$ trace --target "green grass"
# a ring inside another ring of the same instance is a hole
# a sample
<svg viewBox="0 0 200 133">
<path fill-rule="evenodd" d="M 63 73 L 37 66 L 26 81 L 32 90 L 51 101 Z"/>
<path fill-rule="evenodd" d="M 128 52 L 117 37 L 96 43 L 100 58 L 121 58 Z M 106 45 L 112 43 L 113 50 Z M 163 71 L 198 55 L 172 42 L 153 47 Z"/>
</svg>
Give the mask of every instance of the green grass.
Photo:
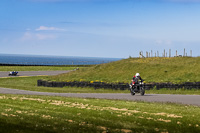
<svg viewBox="0 0 200 133">
<path fill-rule="evenodd" d="M 0 94 L 0 132 L 5 132 L 9 133 L 18 132 L 24 132 L 28 133 L 37 132 L 79 132 L 83 133 L 106 132 L 119 132 L 123 133 L 132 132 L 142 132 L 146 133 L 157 132 L 174 132 L 179 133 L 186 132 L 195 133 L 200 132 L 200 108 L 195 106 L 190 106 L 174 104 L 161 104 L 157 103 L 135 102 L 126 101 L 108 100 L 90 99 L 70 98 L 58 97 L 36 96 L 14 95 L 4 95 Z"/>
<path fill-rule="evenodd" d="M 53 70 L 51 71 L 60 70 L 72 70 L 78 67 L 74 67 L 60 66 L 0 66 L 0 71 L 46 71 Z"/>
<path fill-rule="evenodd" d="M 32 77 L 14 77 L 4 78 L 0 78 L 0 87 L 16 89 L 25 90 L 35 91 L 44 92 L 48 92 L 65 93 L 127 93 L 130 91 L 117 91 L 109 90 L 99 89 L 95 90 L 94 88 L 87 88 L 69 87 L 60 88 L 58 87 L 38 87 L 37 84 L 37 80 L 48 76 L 36 76 Z"/>
<path fill-rule="evenodd" d="M 79 71 L 71 72 L 73 73 L 64 74 L 47 78 L 48 80 L 65 81 L 70 80 L 74 80 L 78 81 L 80 80 L 91 81 L 100 80 L 98 81 L 115 82 L 130 82 L 133 76 L 137 72 L 139 72 L 142 78 L 147 82 L 171 82 L 175 83 L 188 82 L 196 82 L 200 81 L 200 57 L 186 57 L 178 58 L 180 57 L 174 58 L 160 58 L 156 57 L 158 58 L 142 58 L 144 59 L 136 58 L 131 58 L 118 61 L 94 66 L 87 69 L 80 69 Z"/>
</svg>

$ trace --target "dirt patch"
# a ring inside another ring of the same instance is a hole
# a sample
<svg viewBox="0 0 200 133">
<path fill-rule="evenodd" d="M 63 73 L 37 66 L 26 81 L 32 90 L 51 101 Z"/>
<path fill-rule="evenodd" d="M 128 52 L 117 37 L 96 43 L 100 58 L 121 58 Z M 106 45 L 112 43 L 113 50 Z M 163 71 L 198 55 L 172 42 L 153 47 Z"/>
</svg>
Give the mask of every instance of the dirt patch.
<svg viewBox="0 0 200 133">
<path fill-rule="evenodd" d="M 182 118 L 184 116 L 178 116 L 174 114 L 171 114 L 167 115 L 167 117 L 176 118 Z"/>
<path fill-rule="evenodd" d="M 161 118 L 156 120 L 159 121 L 160 121 L 168 123 L 172 121 L 170 120 L 165 120 Z"/>
<path fill-rule="evenodd" d="M 132 130 L 125 129 L 121 129 L 122 132 L 127 133 L 132 133 Z"/>
<path fill-rule="evenodd" d="M 98 129 L 106 131 L 107 129 L 107 127 L 99 126 L 97 126 Z"/>
<path fill-rule="evenodd" d="M 42 115 L 43 118 L 48 118 L 46 119 L 54 118 L 49 115 Z"/>
</svg>

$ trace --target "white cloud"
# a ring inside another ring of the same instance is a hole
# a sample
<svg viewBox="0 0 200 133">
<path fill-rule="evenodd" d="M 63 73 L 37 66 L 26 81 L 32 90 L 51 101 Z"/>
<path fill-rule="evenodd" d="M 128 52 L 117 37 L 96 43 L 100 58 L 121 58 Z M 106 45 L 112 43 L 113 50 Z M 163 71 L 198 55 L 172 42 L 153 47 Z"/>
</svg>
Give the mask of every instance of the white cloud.
<svg viewBox="0 0 200 133">
<path fill-rule="evenodd" d="M 29 32 L 25 32 L 23 36 L 22 36 L 20 40 L 22 41 L 26 41 L 39 40 L 50 40 L 55 39 L 58 37 L 56 35 L 50 34 L 37 34 Z"/>
<path fill-rule="evenodd" d="M 64 31 L 64 29 L 57 28 L 55 27 L 51 27 L 41 26 L 38 28 L 34 30 L 39 31 Z"/>
</svg>

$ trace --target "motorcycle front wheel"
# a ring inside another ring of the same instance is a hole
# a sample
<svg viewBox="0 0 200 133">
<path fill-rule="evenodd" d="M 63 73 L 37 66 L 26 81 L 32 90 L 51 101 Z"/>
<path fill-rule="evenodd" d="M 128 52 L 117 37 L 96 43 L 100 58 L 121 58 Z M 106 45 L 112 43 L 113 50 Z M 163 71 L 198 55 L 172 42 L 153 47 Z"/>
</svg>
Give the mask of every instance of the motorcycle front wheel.
<svg viewBox="0 0 200 133">
<path fill-rule="evenodd" d="M 135 95 L 135 91 L 134 93 L 133 89 L 130 90 L 131 95 Z"/>
<path fill-rule="evenodd" d="M 143 87 L 141 87 L 140 90 L 140 94 L 143 96 L 145 93 L 145 91 Z"/>
</svg>

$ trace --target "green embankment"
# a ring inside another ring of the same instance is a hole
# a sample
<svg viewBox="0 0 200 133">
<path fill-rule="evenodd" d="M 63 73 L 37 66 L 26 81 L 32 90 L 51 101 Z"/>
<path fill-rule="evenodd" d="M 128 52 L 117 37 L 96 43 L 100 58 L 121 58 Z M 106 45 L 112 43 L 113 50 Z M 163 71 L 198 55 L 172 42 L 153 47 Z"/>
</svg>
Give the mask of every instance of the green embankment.
<svg viewBox="0 0 200 133">
<path fill-rule="evenodd" d="M 57 133 L 66 132 L 81 133 L 93 133 L 95 132 L 102 133 L 106 132 L 111 133 L 128 133 L 135 132 L 152 133 L 156 132 L 161 133 L 173 132 L 180 133 L 186 132 L 187 133 L 196 133 L 200 132 L 200 109 L 199 107 L 184 105 L 153 103 L 140 102 L 120 101 L 116 100 L 90 99 L 70 98 L 58 97 L 38 96 L 16 95 L 4 95 L 0 94 L 0 132 L 4 133 L 5 132 L 11 133 L 15 132 L 28 133 L 40 132 L 44 133 L 51 132 Z"/>
<path fill-rule="evenodd" d="M 110 82 L 130 82 L 131 79 L 136 72 L 140 73 L 142 78 L 147 82 L 171 82 L 175 83 L 188 82 L 196 82 L 200 81 L 200 57 L 184 57 L 164 58 L 156 57 L 154 58 L 133 58 L 125 59 L 118 61 L 110 63 L 98 65 L 85 69 L 84 68 L 77 71 L 47 78 L 48 80 L 63 81 L 74 80 L 78 81 L 82 80 L 89 81 L 94 81 L 96 80 Z"/>
</svg>

